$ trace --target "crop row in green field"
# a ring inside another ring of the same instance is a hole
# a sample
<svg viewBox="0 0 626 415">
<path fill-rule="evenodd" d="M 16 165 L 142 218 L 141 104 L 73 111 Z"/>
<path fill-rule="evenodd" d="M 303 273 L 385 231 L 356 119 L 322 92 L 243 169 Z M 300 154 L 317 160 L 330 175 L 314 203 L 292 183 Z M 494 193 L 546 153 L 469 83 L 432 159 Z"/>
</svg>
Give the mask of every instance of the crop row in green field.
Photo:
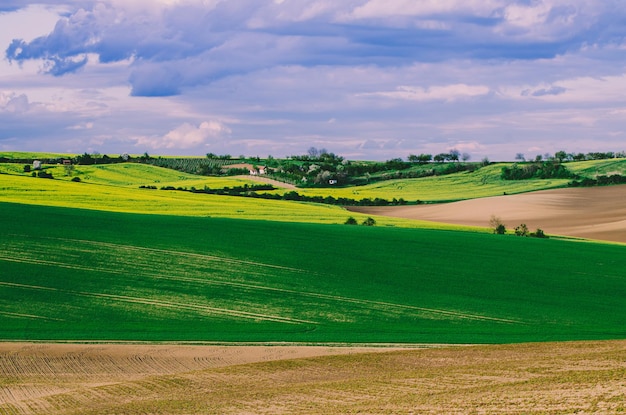
<svg viewBox="0 0 626 415">
<path fill-rule="evenodd" d="M 370 227 L 115 213 L 52 207 L 0 203 L 0 219 L 4 226 L 0 243 L 0 339 L 21 340 L 233 341 L 494 343 L 532 341 L 624 338 L 626 323 L 626 246 L 511 237 L 488 234 L 417 229 Z"/>
</svg>

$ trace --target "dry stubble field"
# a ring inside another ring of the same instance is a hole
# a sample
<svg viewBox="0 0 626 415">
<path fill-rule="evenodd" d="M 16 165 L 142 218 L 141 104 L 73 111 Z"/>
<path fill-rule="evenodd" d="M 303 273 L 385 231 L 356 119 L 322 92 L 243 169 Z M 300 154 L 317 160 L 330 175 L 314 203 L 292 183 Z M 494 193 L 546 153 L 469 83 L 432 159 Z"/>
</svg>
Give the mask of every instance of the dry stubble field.
<svg viewBox="0 0 626 415">
<path fill-rule="evenodd" d="M 547 343 L 492 346 L 465 346 L 407 350 L 319 347 L 265 346 L 229 346 L 0 344 L 0 414 L 280 414 L 295 413 L 318 414 L 347 413 L 376 414 L 469 414 L 506 413 L 510 414 L 615 413 L 626 411 L 626 341 Z"/>
<path fill-rule="evenodd" d="M 626 243 L 626 185 L 601 187 L 554 189 L 521 194 L 483 198 L 438 205 L 422 205 L 379 207 L 349 207 L 352 211 L 370 214 L 474 226 L 488 227 L 491 214 L 501 218 L 509 230 L 525 222 L 531 231 L 541 227 L 547 234 L 569 236 Z"/>
</svg>

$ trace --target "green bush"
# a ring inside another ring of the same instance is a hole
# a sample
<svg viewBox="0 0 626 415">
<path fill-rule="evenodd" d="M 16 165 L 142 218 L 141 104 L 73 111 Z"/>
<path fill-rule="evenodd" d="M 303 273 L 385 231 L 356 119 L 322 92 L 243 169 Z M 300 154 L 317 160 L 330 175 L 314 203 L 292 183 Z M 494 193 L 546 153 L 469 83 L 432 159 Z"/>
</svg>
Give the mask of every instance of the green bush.
<svg viewBox="0 0 626 415">
<path fill-rule="evenodd" d="M 517 227 L 515 229 L 515 234 L 518 236 L 522 236 L 524 237 L 529 236 L 529 232 L 528 228 L 526 224 L 522 223 Z"/>
<path fill-rule="evenodd" d="M 367 226 L 375 226 L 376 222 L 373 218 L 369 217 L 362 223 L 362 225 Z"/>
<path fill-rule="evenodd" d="M 351 217 L 349 217 L 345 222 L 344 224 L 349 225 L 357 225 L 357 222 L 355 218 Z"/>
</svg>

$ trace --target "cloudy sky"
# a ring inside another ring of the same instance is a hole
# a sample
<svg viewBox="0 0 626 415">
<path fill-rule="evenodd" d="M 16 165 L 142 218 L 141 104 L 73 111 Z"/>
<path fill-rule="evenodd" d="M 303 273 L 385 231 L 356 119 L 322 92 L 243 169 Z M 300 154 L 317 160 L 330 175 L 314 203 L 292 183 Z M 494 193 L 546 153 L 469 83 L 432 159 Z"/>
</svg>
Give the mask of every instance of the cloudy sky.
<svg viewBox="0 0 626 415">
<path fill-rule="evenodd" d="M 620 0 L 71 0 L 1 0 L 0 13 L 0 151 L 98 152 L 111 155 L 147 152 L 152 155 L 203 155 L 207 153 L 279 157 L 305 153 L 312 145 L 352 159 L 386 160 L 411 154 L 444 152 L 452 148 L 469 153 L 473 159 L 512 160 L 517 152 L 530 156 L 558 152 L 626 151 L 626 1 Z"/>
</svg>

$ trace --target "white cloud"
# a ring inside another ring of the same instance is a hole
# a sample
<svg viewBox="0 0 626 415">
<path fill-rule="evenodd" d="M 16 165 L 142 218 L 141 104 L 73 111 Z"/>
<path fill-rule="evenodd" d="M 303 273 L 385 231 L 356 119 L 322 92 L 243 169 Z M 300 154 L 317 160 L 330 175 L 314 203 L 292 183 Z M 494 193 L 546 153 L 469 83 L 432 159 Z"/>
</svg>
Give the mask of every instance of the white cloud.
<svg viewBox="0 0 626 415">
<path fill-rule="evenodd" d="M 374 96 L 413 101 L 422 101 L 435 100 L 452 101 L 469 98 L 483 96 L 489 94 L 490 90 L 487 86 L 477 85 L 454 84 L 452 85 L 425 87 L 400 86 L 394 91 L 361 94 L 361 96 Z"/>
<path fill-rule="evenodd" d="M 134 138 L 138 146 L 147 146 L 153 149 L 184 149 L 199 148 L 212 142 L 220 140 L 232 132 L 224 123 L 216 121 L 206 121 L 196 126 L 189 123 L 185 123 L 164 135 L 160 137 L 140 137 Z"/>
<path fill-rule="evenodd" d="M 93 129 L 94 125 L 94 123 L 92 122 L 83 122 L 85 123 L 81 123 L 68 127 L 68 130 L 89 130 Z"/>
<path fill-rule="evenodd" d="M 0 111 L 4 111 L 12 113 L 22 113 L 27 112 L 30 108 L 28 97 L 24 94 L 18 95 L 14 93 L 10 93 L 0 92 Z"/>
</svg>

